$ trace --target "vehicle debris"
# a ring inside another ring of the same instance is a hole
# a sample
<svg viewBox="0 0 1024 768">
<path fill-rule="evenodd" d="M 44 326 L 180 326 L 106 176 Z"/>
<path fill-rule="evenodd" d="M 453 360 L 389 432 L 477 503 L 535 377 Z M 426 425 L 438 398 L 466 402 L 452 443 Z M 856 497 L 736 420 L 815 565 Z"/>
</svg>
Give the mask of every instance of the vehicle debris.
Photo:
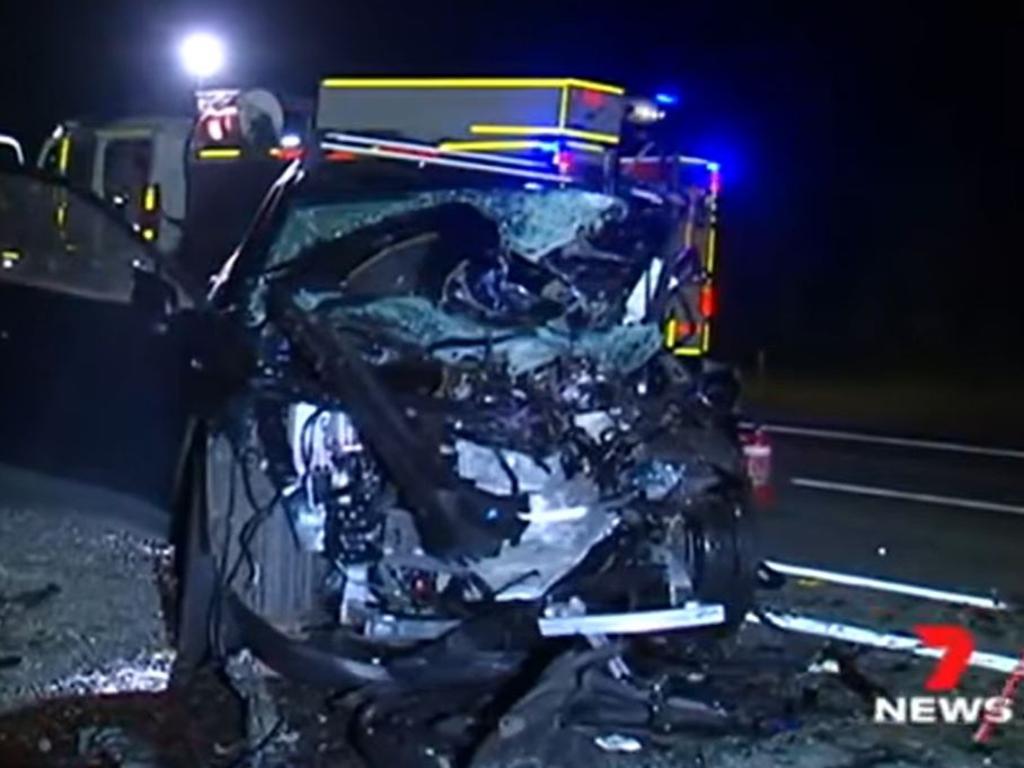
<svg viewBox="0 0 1024 768">
<path fill-rule="evenodd" d="M 700 377 L 663 353 L 656 324 L 616 325 L 623 298 L 646 263 L 635 238 L 655 250 L 666 224 L 658 211 L 641 210 L 631 222 L 614 199 L 561 190 L 547 207 L 546 193 L 496 190 L 480 193 L 444 192 L 403 202 L 309 204 L 287 219 L 266 258 L 270 268 L 247 311 L 265 320 L 260 344 L 277 347 L 279 373 L 257 385 L 264 394 L 241 401 L 223 426 L 208 472 L 213 482 L 211 540 L 222 541 L 232 477 L 251 471 L 249 509 L 238 523 L 252 532 L 244 552 L 229 541 L 224 564 L 241 556 L 260 565 L 231 585 L 251 609 L 265 609 L 282 566 L 261 556 L 283 532 L 269 508 L 281 504 L 301 550 L 294 553 L 315 592 L 302 597 L 305 611 L 334 591 L 338 628 L 362 638 L 387 636 L 392 643 L 450 633 L 506 603 L 524 616 L 544 614 L 522 638 L 596 632 L 653 632 L 734 622 L 743 616 L 753 591 L 753 555 L 748 551 L 742 453 L 721 422 L 728 417 L 693 395 Z M 318 373 L 326 400 L 289 403 L 273 397 L 273 389 L 305 388 L 297 367 L 303 360 Z M 608 250 L 629 233 L 634 255 L 614 257 Z M 586 226 L 570 245 L 559 228 L 578 219 Z M 559 606 L 572 601 L 584 606 L 584 616 L 567 616 Z M 257 457 L 255 470 L 236 467 L 239 454 Z M 299 259 L 296 232 L 303 233 L 309 252 Z M 527 259 L 516 250 L 520 241 L 537 250 Z M 493 221 L 487 215 L 512 211 L 514 219 Z M 362 264 L 349 275 L 338 264 Z"/>
<path fill-rule="evenodd" d="M 607 735 L 599 735 L 594 738 L 594 743 L 601 749 L 606 752 L 629 754 L 633 754 L 642 751 L 642 743 L 636 738 L 615 733 L 611 733 Z"/>
</svg>

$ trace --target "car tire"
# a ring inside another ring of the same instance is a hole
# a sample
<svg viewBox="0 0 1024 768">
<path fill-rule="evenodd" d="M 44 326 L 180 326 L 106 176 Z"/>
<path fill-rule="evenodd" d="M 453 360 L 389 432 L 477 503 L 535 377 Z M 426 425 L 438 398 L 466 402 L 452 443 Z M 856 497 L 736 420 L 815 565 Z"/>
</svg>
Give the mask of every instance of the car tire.
<svg viewBox="0 0 1024 768">
<path fill-rule="evenodd" d="M 700 572 L 695 590 L 697 598 L 702 602 L 723 604 L 725 610 L 725 630 L 734 631 L 744 620 L 748 612 L 753 606 L 759 559 L 756 550 L 752 507 L 745 492 L 741 494 L 728 493 L 711 505 L 701 522 L 704 545 Z"/>
</svg>

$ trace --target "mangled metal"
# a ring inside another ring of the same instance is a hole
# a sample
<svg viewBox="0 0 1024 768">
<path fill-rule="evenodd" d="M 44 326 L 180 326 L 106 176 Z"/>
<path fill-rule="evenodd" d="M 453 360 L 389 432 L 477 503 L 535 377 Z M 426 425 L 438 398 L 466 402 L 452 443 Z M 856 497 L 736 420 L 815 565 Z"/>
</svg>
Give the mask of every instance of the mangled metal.
<svg viewBox="0 0 1024 768">
<path fill-rule="evenodd" d="M 270 248 L 267 265 L 249 298 L 268 362 L 263 392 L 239 404 L 232 417 L 237 451 L 255 455 L 270 504 L 284 507 L 297 555 L 287 555 L 288 567 L 317 575 L 301 605 L 326 611 L 326 627 L 356 641 L 395 646 L 425 643 L 442 658 L 450 636 L 466 670 L 482 664 L 496 674 L 492 653 L 530 646 L 539 635 L 652 633 L 736 622 L 745 612 L 753 584 L 745 538 L 744 484 L 738 449 L 716 433 L 721 415 L 699 396 L 699 372 L 665 353 L 659 325 L 629 317 L 626 302 L 639 279 L 672 243 L 665 213 L 651 203 L 568 189 L 541 190 L 451 188 L 375 199 L 295 205 Z M 235 585 L 244 604 L 283 627 L 302 624 L 287 595 L 270 596 L 275 562 L 260 562 L 258 583 Z M 424 667 L 377 654 L 394 679 L 422 678 Z M 252 549 L 262 536 L 258 513 L 252 515 Z"/>
</svg>

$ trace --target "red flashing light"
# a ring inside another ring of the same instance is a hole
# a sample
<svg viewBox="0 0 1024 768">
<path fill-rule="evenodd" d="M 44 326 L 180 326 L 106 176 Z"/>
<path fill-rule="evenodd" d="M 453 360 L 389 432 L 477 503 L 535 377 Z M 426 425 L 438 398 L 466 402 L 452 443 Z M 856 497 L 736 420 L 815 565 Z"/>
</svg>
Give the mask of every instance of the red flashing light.
<svg viewBox="0 0 1024 768">
<path fill-rule="evenodd" d="M 581 92 L 581 100 L 584 105 L 589 108 L 600 108 L 604 106 L 607 100 L 606 95 L 598 91 L 583 89 Z"/>
<path fill-rule="evenodd" d="M 713 317 L 716 307 L 716 299 L 714 289 L 711 284 L 706 284 L 701 288 L 699 306 L 701 315 L 706 319 Z"/>
<path fill-rule="evenodd" d="M 300 147 L 294 147 L 290 148 L 274 148 L 270 150 L 270 154 L 275 158 L 286 161 L 291 161 L 303 157 L 305 151 Z"/>
<path fill-rule="evenodd" d="M 340 150 L 335 150 L 327 152 L 324 156 L 327 161 L 343 162 L 349 162 L 357 160 L 358 156 L 354 153 Z"/>
</svg>

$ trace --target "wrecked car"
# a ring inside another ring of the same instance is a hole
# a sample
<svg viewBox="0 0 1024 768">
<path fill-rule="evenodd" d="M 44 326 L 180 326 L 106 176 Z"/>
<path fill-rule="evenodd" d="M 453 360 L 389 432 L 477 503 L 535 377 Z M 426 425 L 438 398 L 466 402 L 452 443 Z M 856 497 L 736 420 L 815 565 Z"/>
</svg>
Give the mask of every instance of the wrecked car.
<svg viewBox="0 0 1024 768">
<path fill-rule="evenodd" d="M 120 516 L 175 537 L 179 572 L 178 661 L 188 665 L 244 645 L 283 675 L 344 688 L 369 683 L 410 687 L 507 679 L 542 646 L 572 637 L 640 636 L 671 644 L 727 632 L 744 619 L 756 578 L 748 487 L 726 375 L 666 351 L 659 315 L 626 310 L 639 283 L 668 291 L 667 282 L 649 279 L 653 262 L 670 271 L 678 260 L 677 207 L 658 197 L 523 180 L 522 175 L 398 158 L 346 157 L 339 162 L 296 161 L 276 183 L 243 242 L 216 275 L 210 296 L 200 298 L 172 266 L 86 195 L 27 175 L 4 175 L 0 187 L 5 263 L 0 275 L 3 369 L 20 372 L 2 382 L 4 489 L 25 503 L 58 500 Z"/>
<path fill-rule="evenodd" d="M 654 633 L 737 625 L 751 603 L 754 567 L 745 476 L 731 412 L 708 395 L 712 376 L 668 353 L 656 318 L 626 318 L 626 300 L 654 259 L 672 260 L 673 210 L 665 204 L 566 187 L 539 187 L 497 174 L 366 159 L 294 169 L 276 187 L 247 240 L 216 278 L 211 304 L 242 330 L 252 356 L 245 379 L 230 387 L 193 448 L 191 471 L 201 482 L 191 522 L 213 563 L 214 593 L 225 593 L 241 634 L 268 663 L 315 681 L 422 683 L 506 675 L 544 638 Z"/>
</svg>

